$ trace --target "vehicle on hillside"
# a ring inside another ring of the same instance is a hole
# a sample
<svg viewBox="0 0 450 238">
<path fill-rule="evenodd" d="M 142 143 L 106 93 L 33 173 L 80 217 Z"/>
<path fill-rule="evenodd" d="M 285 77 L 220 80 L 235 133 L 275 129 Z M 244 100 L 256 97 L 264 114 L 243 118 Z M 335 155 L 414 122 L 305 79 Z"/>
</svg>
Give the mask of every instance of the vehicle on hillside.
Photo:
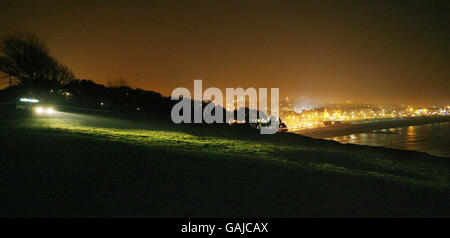
<svg viewBox="0 0 450 238">
<path fill-rule="evenodd" d="M 35 113 L 39 115 L 50 115 L 54 113 L 55 111 L 53 106 L 42 103 L 39 99 L 33 98 L 20 98 L 16 105 L 16 110 L 23 113 Z"/>
</svg>

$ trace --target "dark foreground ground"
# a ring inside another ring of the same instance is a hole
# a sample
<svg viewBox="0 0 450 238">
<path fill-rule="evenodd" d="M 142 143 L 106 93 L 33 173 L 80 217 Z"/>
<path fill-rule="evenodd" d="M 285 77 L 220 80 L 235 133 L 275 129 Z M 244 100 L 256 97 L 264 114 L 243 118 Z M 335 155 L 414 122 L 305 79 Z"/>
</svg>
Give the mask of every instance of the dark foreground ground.
<svg viewBox="0 0 450 238">
<path fill-rule="evenodd" d="M 450 158 L 433 157 L 423 153 L 353 145 L 342 145 L 335 142 L 313 139 L 293 134 L 260 135 L 244 130 L 218 130 L 173 127 L 154 123 L 141 123 L 61 113 L 58 118 L 0 118 L 0 192 L 0 217 L 102 217 L 106 216 L 123 217 L 331 217 L 339 216 L 352 217 L 401 217 L 405 216 L 450 217 Z"/>
</svg>

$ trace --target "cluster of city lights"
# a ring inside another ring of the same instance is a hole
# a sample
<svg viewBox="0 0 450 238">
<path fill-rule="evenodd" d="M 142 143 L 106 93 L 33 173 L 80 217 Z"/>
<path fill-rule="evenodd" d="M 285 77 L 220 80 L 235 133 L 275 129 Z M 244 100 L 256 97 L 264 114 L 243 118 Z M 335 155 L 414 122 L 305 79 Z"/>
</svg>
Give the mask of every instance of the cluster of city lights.
<svg viewBox="0 0 450 238">
<path fill-rule="evenodd" d="M 380 119 L 396 119 L 423 116 L 448 116 L 450 112 L 450 106 L 432 106 L 428 107 L 410 106 L 406 106 L 364 105 L 334 105 L 327 107 L 314 108 L 298 110 L 297 106 L 294 103 L 285 103 L 281 105 L 280 116 L 290 130 L 298 130 L 329 126 L 349 121 L 354 121 Z"/>
</svg>

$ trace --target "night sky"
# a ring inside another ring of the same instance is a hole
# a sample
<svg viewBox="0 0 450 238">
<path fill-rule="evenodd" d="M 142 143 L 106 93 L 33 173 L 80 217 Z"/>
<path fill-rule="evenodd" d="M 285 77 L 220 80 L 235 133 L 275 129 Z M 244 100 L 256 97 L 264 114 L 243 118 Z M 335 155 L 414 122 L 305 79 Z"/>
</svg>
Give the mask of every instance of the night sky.
<svg viewBox="0 0 450 238">
<path fill-rule="evenodd" d="M 193 79 L 203 79 L 204 87 L 279 87 L 281 97 L 297 98 L 301 96 L 309 100 L 329 100 L 416 104 L 450 104 L 450 38 L 449 1 L 307 1 L 222 1 L 72 1 L 58 1 L 2 0 L 0 4 L 0 35 L 15 31 L 33 31 L 46 41 L 53 55 L 72 69 L 77 77 L 104 83 L 109 79 L 125 78 L 135 87 L 153 90 L 168 96 L 175 87 L 193 87 Z"/>
</svg>

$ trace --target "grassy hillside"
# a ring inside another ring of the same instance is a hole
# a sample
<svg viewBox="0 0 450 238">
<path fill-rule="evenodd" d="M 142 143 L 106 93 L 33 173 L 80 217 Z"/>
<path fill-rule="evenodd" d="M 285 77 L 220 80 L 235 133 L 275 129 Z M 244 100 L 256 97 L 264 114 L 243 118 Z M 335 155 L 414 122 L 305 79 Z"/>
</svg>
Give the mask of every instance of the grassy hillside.
<svg viewBox="0 0 450 238">
<path fill-rule="evenodd" d="M 0 216 L 121 216 L 170 217 L 188 216 L 193 217 L 237 217 L 370 216 L 450 216 L 450 158 L 433 157 L 423 153 L 353 145 L 342 145 L 335 142 L 313 139 L 293 134 L 260 135 L 254 132 L 243 130 L 229 130 L 174 126 L 155 123 L 142 123 L 65 113 L 56 118 L 0 118 L 0 136 L 2 148 L 0 152 Z"/>
</svg>

